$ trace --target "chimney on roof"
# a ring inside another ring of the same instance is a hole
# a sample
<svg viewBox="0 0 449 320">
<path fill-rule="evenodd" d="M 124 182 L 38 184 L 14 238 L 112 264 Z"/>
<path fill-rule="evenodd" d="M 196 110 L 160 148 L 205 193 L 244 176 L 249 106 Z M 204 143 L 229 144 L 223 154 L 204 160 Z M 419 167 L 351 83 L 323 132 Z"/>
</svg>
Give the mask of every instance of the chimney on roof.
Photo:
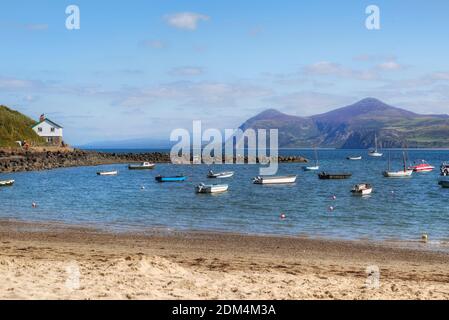
<svg viewBox="0 0 449 320">
<path fill-rule="evenodd" d="M 46 120 L 45 114 L 41 114 L 39 121 L 41 122 Z"/>
</svg>

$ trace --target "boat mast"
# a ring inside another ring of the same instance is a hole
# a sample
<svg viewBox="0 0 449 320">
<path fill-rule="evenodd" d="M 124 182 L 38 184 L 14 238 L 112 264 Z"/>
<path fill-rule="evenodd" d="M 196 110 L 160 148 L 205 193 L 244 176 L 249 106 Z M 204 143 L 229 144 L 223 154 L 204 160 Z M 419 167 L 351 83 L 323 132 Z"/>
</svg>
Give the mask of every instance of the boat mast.
<svg viewBox="0 0 449 320">
<path fill-rule="evenodd" d="M 316 166 L 320 165 L 319 164 L 318 156 L 317 149 L 315 146 L 315 152 Z"/>
<path fill-rule="evenodd" d="M 375 152 L 377 153 L 378 152 L 377 141 L 377 133 L 375 133 Z"/>
<path fill-rule="evenodd" d="M 388 172 L 392 171 L 391 170 L 391 151 L 389 151 L 388 154 Z"/>
<path fill-rule="evenodd" d="M 403 154 L 403 160 L 404 170 L 403 168 L 404 172 L 406 172 L 407 165 L 406 164 L 406 156 L 404 151 Z"/>
</svg>

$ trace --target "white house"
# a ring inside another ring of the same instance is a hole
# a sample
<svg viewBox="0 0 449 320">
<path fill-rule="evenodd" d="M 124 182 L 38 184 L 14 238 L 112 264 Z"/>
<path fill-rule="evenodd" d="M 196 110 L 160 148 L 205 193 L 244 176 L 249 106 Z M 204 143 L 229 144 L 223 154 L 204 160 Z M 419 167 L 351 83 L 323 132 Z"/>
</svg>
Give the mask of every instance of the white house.
<svg viewBox="0 0 449 320">
<path fill-rule="evenodd" d="M 44 114 L 40 118 L 39 122 L 31 128 L 40 136 L 43 137 L 48 144 L 56 146 L 61 146 L 63 142 L 63 127 L 50 120 L 46 118 Z"/>
</svg>

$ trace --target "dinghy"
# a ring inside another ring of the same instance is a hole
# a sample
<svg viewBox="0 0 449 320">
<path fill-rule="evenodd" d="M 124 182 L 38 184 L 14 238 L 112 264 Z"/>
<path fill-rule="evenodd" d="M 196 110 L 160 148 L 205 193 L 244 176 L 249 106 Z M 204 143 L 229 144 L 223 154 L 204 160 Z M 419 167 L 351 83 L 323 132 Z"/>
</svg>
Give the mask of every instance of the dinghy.
<svg viewBox="0 0 449 320">
<path fill-rule="evenodd" d="M 384 171 L 383 173 L 384 177 L 391 178 L 398 178 L 411 177 L 414 171 L 410 169 L 408 169 L 406 165 L 406 161 L 405 152 L 403 152 L 403 170 L 397 171 L 391 171 L 391 157 L 389 156 L 388 166 L 388 170 Z"/>
<path fill-rule="evenodd" d="M 0 181 L 0 187 L 12 186 L 15 182 L 15 180 L 7 180 L 3 181 Z"/>
<path fill-rule="evenodd" d="M 378 151 L 377 134 L 375 134 L 375 148 L 374 150 L 370 150 L 368 154 L 369 156 L 374 157 L 382 157 L 383 155 L 383 153 L 381 153 Z"/>
<path fill-rule="evenodd" d="M 353 175 L 350 173 L 334 173 L 322 172 L 318 174 L 319 179 L 326 180 L 333 180 L 348 179 Z"/>
<path fill-rule="evenodd" d="M 118 174 L 118 171 L 100 171 L 102 172 L 97 172 L 97 175 L 102 176 L 114 176 Z"/>
<path fill-rule="evenodd" d="M 208 173 L 207 177 L 210 178 L 214 178 L 219 179 L 232 177 L 234 174 L 235 173 L 231 171 L 227 172 L 214 173 L 211 169 Z"/>
<path fill-rule="evenodd" d="M 217 193 L 226 192 L 228 189 L 228 185 L 226 184 L 213 184 L 207 185 L 203 183 L 200 183 L 196 188 L 196 192 L 199 193 Z"/>
<path fill-rule="evenodd" d="M 360 160 L 362 160 L 362 156 L 358 156 L 350 157 L 352 156 L 348 157 L 347 156 L 347 160 L 355 161 Z"/>
<path fill-rule="evenodd" d="M 353 195 L 360 195 L 362 196 L 371 194 L 373 190 L 373 188 L 370 184 L 364 183 L 360 184 L 356 184 L 351 191 Z"/>
<path fill-rule="evenodd" d="M 297 176 L 295 175 L 290 175 L 288 176 L 267 176 L 263 177 L 259 176 L 254 178 L 253 181 L 254 184 L 286 184 L 295 183 Z"/>
<path fill-rule="evenodd" d="M 156 176 L 155 179 L 156 181 L 161 182 L 181 182 L 186 180 L 186 177 L 184 176 Z"/>
<path fill-rule="evenodd" d="M 155 164 L 147 162 L 144 162 L 140 164 L 132 164 L 128 166 L 129 170 L 143 170 L 154 169 L 155 165 Z"/>
</svg>

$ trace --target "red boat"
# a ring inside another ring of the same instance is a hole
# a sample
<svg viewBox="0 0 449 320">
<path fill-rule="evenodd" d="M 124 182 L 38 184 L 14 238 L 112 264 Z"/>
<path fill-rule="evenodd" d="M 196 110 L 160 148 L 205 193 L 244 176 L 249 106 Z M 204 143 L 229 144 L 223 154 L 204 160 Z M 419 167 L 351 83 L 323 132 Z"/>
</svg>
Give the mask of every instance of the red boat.
<svg viewBox="0 0 449 320">
<path fill-rule="evenodd" d="M 411 166 L 407 169 L 412 170 L 415 172 L 430 172 L 434 170 L 435 168 L 435 167 L 429 164 L 424 160 L 422 160 L 421 163 L 417 164 L 416 165 L 416 161 L 413 166 Z"/>
</svg>

